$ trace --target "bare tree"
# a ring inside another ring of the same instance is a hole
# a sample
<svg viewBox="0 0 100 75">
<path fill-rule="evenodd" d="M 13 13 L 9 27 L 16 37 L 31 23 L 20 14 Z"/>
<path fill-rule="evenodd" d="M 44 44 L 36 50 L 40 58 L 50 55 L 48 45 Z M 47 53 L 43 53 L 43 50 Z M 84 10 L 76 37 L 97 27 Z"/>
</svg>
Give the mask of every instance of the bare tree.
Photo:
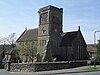
<svg viewBox="0 0 100 75">
<path fill-rule="evenodd" d="M 16 36 L 15 38 L 15 33 L 13 33 L 9 35 L 7 39 L 7 42 L 10 44 L 14 44 L 15 42 Z"/>
<path fill-rule="evenodd" d="M 7 42 L 7 37 L 4 37 L 0 39 L 0 44 L 6 44 Z"/>
<path fill-rule="evenodd" d="M 7 39 L 7 43 L 13 46 L 11 47 L 13 48 L 16 41 L 16 37 L 15 33 L 13 33 L 9 35 Z"/>
<path fill-rule="evenodd" d="M 3 44 L 11 44 L 9 45 L 15 44 L 16 40 L 16 37 L 15 33 L 11 33 L 13 34 L 8 35 L 8 37 L 4 37 L 0 39 L 0 43 Z"/>
</svg>

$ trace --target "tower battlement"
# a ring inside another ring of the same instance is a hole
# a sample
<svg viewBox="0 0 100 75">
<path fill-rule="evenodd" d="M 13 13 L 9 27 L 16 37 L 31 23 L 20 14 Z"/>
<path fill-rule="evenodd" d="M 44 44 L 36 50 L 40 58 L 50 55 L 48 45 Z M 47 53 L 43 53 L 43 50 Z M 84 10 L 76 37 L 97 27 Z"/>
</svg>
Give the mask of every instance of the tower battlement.
<svg viewBox="0 0 100 75">
<path fill-rule="evenodd" d="M 54 6 L 50 5 L 43 7 L 39 9 L 39 13 L 40 12 L 48 10 L 53 10 L 63 12 L 63 8 L 58 8 Z"/>
</svg>

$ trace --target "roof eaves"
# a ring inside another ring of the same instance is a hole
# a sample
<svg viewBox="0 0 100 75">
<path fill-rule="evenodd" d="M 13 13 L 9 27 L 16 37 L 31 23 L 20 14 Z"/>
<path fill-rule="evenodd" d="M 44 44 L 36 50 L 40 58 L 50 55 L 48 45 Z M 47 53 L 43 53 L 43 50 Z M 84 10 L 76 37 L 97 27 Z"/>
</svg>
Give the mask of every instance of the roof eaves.
<svg viewBox="0 0 100 75">
<path fill-rule="evenodd" d="M 19 42 L 19 39 L 24 35 L 27 30 L 25 30 L 16 41 L 17 42 Z"/>
</svg>

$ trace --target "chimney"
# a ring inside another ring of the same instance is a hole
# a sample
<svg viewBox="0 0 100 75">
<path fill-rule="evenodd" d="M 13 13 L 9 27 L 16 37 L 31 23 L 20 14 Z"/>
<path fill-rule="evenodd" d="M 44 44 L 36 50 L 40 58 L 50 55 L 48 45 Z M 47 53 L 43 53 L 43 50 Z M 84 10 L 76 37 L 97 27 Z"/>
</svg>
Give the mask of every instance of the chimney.
<svg viewBox="0 0 100 75">
<path fill-rule="evenodd" d="M 78 26 L 78 31 L 80 31 L 80 26 Z"/>
<path fill-rule="evenodd" d="M 25 27 L 25 31 L 27 31 L 27 27 Z"/>
</svg>

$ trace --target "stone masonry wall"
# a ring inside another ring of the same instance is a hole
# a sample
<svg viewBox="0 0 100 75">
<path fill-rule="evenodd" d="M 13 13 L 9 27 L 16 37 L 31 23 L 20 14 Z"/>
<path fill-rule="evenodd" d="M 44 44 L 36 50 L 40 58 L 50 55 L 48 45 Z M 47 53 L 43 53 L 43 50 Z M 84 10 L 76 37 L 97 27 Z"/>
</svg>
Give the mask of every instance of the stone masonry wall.
<svg viewBox="0 0 100 75">
<path fill-rule="evenodd" d="M 10 66 L 10 71 L 17 72 L 33 72 L 40 71 L 53 70 L 61 69 L 65 69 L 78 66 L 82 65 L 86 65 L 86 63 L 80 62 L 82 63 L 74 62 L 75 63 L 71 62 L 43 62 L 39 63 L 41 62 L 38 62 L 34 63 L 11 63 Z"/>
</svg>

